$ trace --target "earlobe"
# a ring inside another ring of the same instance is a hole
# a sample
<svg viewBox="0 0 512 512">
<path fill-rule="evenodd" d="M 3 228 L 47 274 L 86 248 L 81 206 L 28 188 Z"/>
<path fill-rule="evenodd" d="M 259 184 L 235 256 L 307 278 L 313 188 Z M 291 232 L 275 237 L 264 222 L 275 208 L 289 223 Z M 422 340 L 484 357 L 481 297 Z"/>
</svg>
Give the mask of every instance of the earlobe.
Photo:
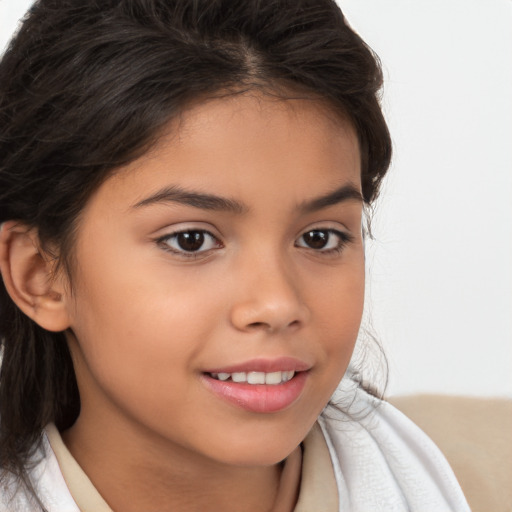
<svg viewBox="0 0 512 512">
<path fill-rule="evenodd" d="M 7 290 L 12 299 L 23 312 L 43 328 L 52 331 L 63 331 L 69 327 L 69 319 L 66 304 L 66 295 L 64 286 L 61 278 L 54 276 L 55 263 L 41 250 L 37 230 L 15 221 L 6 221 L 0 227 L 0 271 Z"/>
</svg>

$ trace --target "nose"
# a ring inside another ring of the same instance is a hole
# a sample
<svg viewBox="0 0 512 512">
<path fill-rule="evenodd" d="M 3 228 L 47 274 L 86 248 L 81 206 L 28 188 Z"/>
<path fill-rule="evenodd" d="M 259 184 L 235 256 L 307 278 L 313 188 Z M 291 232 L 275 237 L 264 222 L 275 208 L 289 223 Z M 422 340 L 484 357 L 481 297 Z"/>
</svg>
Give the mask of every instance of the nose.
<svg viewBox="0 0 512 512">
<path fill-rule="evenodd" d="M 294 273 L 284 262 L 271 261 L 268 257 L 252 263 L 240 272 L 237 281 L 236 301 L 231 310 L 231 322 L 236 329 L 246 332 L 261 331 L 269 333 L 278 333 L 299 328 L 309 321 L 310 312 L 302 297 L 298 280 Z"/>
</svg>

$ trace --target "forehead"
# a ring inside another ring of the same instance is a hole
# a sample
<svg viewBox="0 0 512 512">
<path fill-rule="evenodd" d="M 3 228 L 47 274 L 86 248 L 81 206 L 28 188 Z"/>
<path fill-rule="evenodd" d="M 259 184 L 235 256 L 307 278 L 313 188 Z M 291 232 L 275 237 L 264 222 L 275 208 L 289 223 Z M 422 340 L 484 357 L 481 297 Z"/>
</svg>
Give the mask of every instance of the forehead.
<svg viewBox="0 0 512 512">
<path fill-rule="evenodd" d="M 206 192 L 232 195 L 249 199 L 260 194 L 273 195 L 283 200 L 287 196 L 300 202 L 307 189 L 321 193 L 349 182 L 360 189 L 360 154 L 357 136 L 351 123 L 336 113 L 323 101 L 311 99 L 284 99 L 256 94 L 243 94 L 201 102 L 192 106 L 168 124 L 161 138 L 151 150 L 136 161 L 121 169 L 109 180 L 111 192 L 117 195 L 127 192 L 126 200 L 133 203 L 141 202 L 148 193 L 155 193 L 163 186 L 178 185 Z"/>
<path fill-rule="evenodd" d="M 146 155 L 150 158 L 167 148 L 180 146 L 184 148 L 189 144 L 196 142 L 208 151 L 217 146 L 222 153 L 224 149 L 248 149 L 265 139 L 272 138 L 275 142 L 267 147 L 270 151 L 273 145 L 284 144 L 289 145 L 295 143 L 297 152 L 306 151 L 313 144 L 338 145 L 340 137 L 356 144 L 355 152 L 359 151 L 355 130 L 347 118 L 337 111 L 325 100 L 318 98 L 285 98 L 255 91 L 243 94 L 211 99 L 193 104 L 176 119 L 170 122 L 156 147 Z M 308 145 L 300 144 L 307 139 Z"/>
</svg>

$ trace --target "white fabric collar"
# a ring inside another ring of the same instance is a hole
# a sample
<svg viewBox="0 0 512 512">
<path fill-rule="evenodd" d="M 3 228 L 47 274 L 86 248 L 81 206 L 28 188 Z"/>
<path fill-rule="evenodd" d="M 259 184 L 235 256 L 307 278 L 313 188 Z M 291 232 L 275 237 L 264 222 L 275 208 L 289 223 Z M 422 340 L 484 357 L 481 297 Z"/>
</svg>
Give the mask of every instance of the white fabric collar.
<svg viewBox="0 0 512 512">
<path fill-rule="evenodd" d="M 437 447 L 424 432 L 393 406 L 368 394 L 349 378 L 344 378 L 333 398 L 333 403 L 339 402 L 339 407 L 329 406 L 319 420 L 331 455 L 338 488 L 340 511 L 363 512 L 383 511 L 392 512 L 470 512 L 469 506 L 450 466 Z"/>
</svg>

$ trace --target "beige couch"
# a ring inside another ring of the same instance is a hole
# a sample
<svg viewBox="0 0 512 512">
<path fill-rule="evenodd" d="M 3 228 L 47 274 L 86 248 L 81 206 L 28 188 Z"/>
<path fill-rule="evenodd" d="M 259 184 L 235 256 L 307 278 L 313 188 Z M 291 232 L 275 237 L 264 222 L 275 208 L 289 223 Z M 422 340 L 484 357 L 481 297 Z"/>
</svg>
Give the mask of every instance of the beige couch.
<svg viewBox="0 0 512 512">
<path fill-rule="evenodd" d="M 443 452 L 453 468 L 473 512 L 512 512 L 512 400 L 500 399 L 486 399 L 463 397 L 424 395 L 390 398 L 389 401 L 408 416 L 427 433 Z"/>
</svg>

